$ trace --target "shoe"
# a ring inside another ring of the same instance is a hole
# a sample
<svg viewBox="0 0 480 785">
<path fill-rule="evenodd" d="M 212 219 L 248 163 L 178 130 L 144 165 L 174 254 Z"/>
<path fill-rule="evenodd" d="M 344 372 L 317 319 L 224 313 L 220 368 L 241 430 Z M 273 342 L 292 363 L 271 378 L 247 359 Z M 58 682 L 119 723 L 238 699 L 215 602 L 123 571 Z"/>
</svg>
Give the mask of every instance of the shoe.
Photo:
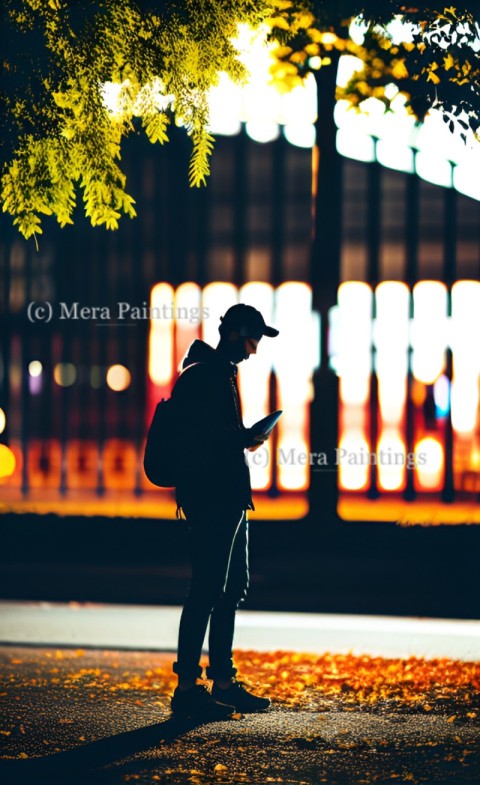
<svg viewBox="0 0 480 785">
<path fill-rule="evenodd" d="M 218 701 L 234 705 L 235 709 L 239 712 L 244 713 L 253 713 L 263 711 L 269 708 L 271 702 L 269 698 L 260 697 L 254 695 L 248 691 L 245 684 L 240 681 L 233 681 L 231 686 L 226 689 L 221 689 L 214 684 L 212 691 L 212 696 Z"/>
<path fill-rule="evenodd" d="M 226 703 L 225 701 L 221 702 L 213 697 L 206 686 L 198 684 L 187 690 L 180 690 L 177 686 L 171 700 L 171 710 L 174 715 L 184 717 L 191 717 L 200 718 L 208 720 L 220 720 L 229 718 L 236 711 L 234 706 Z"/>
</svg>

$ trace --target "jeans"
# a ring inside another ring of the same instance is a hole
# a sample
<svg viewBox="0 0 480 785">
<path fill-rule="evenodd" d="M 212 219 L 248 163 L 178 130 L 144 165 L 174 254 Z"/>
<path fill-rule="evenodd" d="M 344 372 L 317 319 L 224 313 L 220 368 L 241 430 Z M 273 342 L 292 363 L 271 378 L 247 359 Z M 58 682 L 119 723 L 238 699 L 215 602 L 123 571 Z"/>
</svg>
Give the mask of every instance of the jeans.
<svg viewBox="0 0 480 785">
<path fill-rule="evenodd" d="M 209 643 L 209 666 L 207 670 L 207 679 L 228 679 L 236 675 L 236 670 L 233 665 L 232 650 L 236 608 L 246 595 L 249 582 L 248 555 L 248 524 L 246 511 L 238 508 L 216 509 L 212 512 L 183 506 L 189 527 L 192 571 L 190 589 L 182 612 L 179 631 L 178 654 L 173 669 L 180 679 L 189 680 L 200 678 L 203 673 L 199 663 L 207 626 L 210 618 Z"/>
</svg>

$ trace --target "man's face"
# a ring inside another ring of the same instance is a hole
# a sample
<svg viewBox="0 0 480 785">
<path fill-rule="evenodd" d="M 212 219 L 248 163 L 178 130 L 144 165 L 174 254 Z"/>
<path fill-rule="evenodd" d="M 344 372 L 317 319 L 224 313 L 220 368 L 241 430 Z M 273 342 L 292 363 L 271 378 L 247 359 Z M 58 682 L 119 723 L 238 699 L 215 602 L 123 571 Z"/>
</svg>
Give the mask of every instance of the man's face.
<svg viewBox="0 0 480 785">
<path fill-rule="evenodd" d="M 231 360 L 236 363 L 238 363 L 248 359 L 251 355 L 256 353 L 260 339 L 258 338 L 240 336 L 237 332 L 232 332 L 229 337 L 229 341 L 231 352 Z"/>
<path fill-rule="evenodd" d="M 253 338 L 249 337 L 244 338 L 245 343 L 245 347 L 246 353 L 245 359 L 248 359 L 251 354 L 256 354 L 257 349 L 260 339 Z"/>
</svg>

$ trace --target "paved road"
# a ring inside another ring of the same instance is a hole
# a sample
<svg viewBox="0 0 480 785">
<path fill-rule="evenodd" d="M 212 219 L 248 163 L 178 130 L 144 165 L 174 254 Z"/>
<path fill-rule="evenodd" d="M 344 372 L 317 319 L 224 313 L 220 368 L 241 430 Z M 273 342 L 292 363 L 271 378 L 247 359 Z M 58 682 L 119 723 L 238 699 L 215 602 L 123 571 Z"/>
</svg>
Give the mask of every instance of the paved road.
<svg viewBox="0 0 480 785">
<path fill-rule="evenodd" d="M 480 779 L 480 729 L 478 720 L 457 716 L 448 705 L 427 715 L 419 710 L 381 707 L 338 709 L 334 704 L 316 703 L 307 711 L 277 706 L 265 714 L 198 726 L 174 723 L 169 717 L 170 668 L 173 656 L 149 652 L 62 651 L 4 646 L 0 651 L 1 740 L 0 781 L 5 782 L 39 783 L 72 782 L 112 785 L 123 783 L 195 783 L 199 785 L 280 782 L 295 785 L 319 783 L 361 785 L 372 783 L 478 783 Z"/>
</svg>

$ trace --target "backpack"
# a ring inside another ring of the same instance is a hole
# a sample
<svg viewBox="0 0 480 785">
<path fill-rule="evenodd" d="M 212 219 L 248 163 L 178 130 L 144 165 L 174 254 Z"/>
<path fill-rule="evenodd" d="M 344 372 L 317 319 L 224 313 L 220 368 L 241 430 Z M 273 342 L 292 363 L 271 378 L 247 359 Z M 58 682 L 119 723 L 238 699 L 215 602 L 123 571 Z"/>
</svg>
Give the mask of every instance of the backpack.
<svg viewBox="0 0 480 785">
<path fill-rule="evenodd" d="M 161 487 L 175 487 L 177 481 L 176 462 L 176 441 L 178 437 L 177 428 L 176 405 L 174 400 L 163 398 L 157 405 L 148 431 L 143 462 L 144 470 L 147 477 L 154 485 Z"/>
</svg>

